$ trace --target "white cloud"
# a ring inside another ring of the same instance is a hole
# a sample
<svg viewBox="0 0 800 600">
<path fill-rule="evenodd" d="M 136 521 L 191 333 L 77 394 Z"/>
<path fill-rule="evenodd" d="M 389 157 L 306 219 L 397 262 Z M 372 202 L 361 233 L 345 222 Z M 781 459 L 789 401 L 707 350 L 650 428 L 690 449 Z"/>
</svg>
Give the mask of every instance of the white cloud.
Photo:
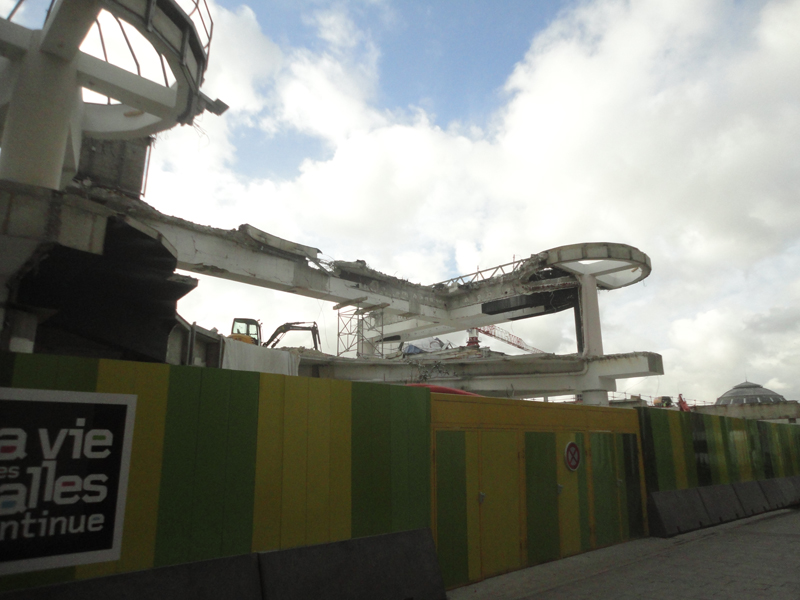
<svg viewBox="0 0 800 600">
<path fill-rule="evenodd" d="M 368 131 L 386 124 L 385 119 L 376 111 L 368 106 L 366 97 L 368 92 L 363 69 L 352 71 L 335 56 L 327 54 L 315 55 L 308 51 L 296 51 L 285 70 L 278 78 L 273 101 L 274 113 L 262 120 L 262 126 L 268 133 L 287 126 L 303 133 L 321 137 L 334 144 L 340 143 L 356 133 Z"/>
<path fill-rule="evenodd" d="M 316 26 L 318 30 L 318 37 L 322 40 L 328 42 L 333 49 L 352 49 L 364 40 L 364 33 L 360 31 L 346 13 L 340 7 L 339 9 L 318 11 L 308 18 L 307 22 Z"/>
<path fill-rule="evenodd" d="M 562 244 L 596 240 L 627 242 L 650 254 L 654 273 L 644 284 L 601 295 L 606 352 L 650 350 L 664 354 L 666 376 L 636 384 L 635 392 L 678 394 L 710 401 L 744 378 L 775 385 L 790 397 L 800 397 L 800 383 L 795 378 L 800 351 L 792 333 L 800 287 L 798 240 L 800 233 L 800 77 L 800 0 L 741 4 L 718 0 L 649 0 L 635 3 L 599 0 L 569 10 L 538 36 L 507 80 L 507 104 L 487 123 L 439 128 L 421 109 L 398 115 L 376 105 L 379 51 L 343 12 L 320 12 L 311 17 L 323 44 L 321 50 L 274 47 L 248 9 L 215 11 L 228 26 L 215 33 L 212 61 L 253 47 L 270 59 L 237 72 L 209 74 L 209 86 L 233 107 L 230 115 L 202 120 L 208 140 L 186 130 L 171 132 L 157 149 L 148 198 L 164 210 L 202 222 L 231 227 L 246 221 L 277 235 L 319 247 L 328 255 L 345 260 L 365 259 L 375 268 L 427 284 L 451 276 L 453 266 L 467 272 Z M 246 179 L 231 168 L 236 149 L 231 132 L 247 118 L 269 131 L 296 131 L 323 139 L 331 148 L 330 158 L 304 161 L 297 178 L 286 181 Z M 574 351 L 572 314 L 512 323 L 514 332 L 543 350 Z M 269 296 L 283 319 L 288 301 Z M 210 292 L 204 305 L 222 306 Z M 258 309 L 263 316 L 271 310 L 266 303 Z"/>
<path fill-rule="evenodd" d="M 238 116 L 242 114 L 257 114 L 263 110 L 267 101 L 263 90 L 281 70 L 284 58 L 278 46 L 262 34 L 256 16 L 250 7 L 241 6 L 232 12 L 213 4 L 214 31 L 208 68 L 203 88 L 207 94 L 223 99 L 230 107 L 230 112 Z"/>
</svg>

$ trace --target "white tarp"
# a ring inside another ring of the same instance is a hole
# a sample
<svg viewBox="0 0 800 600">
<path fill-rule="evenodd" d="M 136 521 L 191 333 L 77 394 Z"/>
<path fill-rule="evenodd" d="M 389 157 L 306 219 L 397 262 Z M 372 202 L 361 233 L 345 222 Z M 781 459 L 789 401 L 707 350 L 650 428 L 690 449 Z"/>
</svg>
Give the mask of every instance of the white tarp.
<svg viewBox="0 0 800 600">
<path fill-rule="evenodd" d="M 412 343 L 407 343 L 403 346 L 402 351 L 405 354 L 411 354 L 428 353 L 453 348 L 452 343 L 443 341 L 437 337 L 423 338 L 425 339 L 416 340 Z"/>
<path fill-rule="evenodd" d="M 223 353 L 222 368 L 247 371 L 251 371 L 298 376 L 300 359 L 298 354 L 283 350 L 271 349 L 227 338 L 223 338 L 224 349 Z"/>
</svg>

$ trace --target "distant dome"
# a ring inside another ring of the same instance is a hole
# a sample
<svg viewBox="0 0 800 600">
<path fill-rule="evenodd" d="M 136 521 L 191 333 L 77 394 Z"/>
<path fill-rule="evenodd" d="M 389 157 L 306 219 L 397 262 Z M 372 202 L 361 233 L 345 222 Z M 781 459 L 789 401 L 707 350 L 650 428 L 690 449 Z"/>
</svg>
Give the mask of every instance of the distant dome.
<svg viewBox="0 0 800 600">
<path fill-rule="evenodd" d="M 760 404 L 768 404 L 773 403 L 786 402 L 786 399 L 781 395 L 763 387 L 758 384 L 749 382 L 745 382 L 735 386 L 717 399 L 715 405 Z"/>
</svg>

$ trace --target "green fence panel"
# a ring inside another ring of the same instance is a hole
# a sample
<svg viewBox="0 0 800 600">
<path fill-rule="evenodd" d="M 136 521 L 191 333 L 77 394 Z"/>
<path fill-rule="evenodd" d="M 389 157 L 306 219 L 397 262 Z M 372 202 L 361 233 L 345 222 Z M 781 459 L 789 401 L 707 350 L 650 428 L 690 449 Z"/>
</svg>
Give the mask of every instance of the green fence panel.
<svg viewBox="0 0 800 600">
<path fill-rule="evenodd" d="M 653 411 L 646 408 L 636 408 L 639 418 L 643 456 L 644 472 L 646 486 L 649 491 L 659 491 L 659 485 L 657 469 L 655 444 L 653 438 L 651 416 Z"/>
<path fill-rule="evenodd" d="M 215 369 L 203 369 L 199 406 L 197 444 L 192 510 L 192 544 L 189 555 L 190 560 L 201 560 L 219 557 L 222 551 L 226 486 L 225 468 L 226 464 L 226 451 L 228 440 L 228 408 L 231 384 L 231 371 Z"/>
<path fill-rule="evenodd" d="M 592 479 L 594 500 L 593 505 L 595 525 L 595 540 L 597 546 L 606 546 L 620 542 L 620 513 L 618 476 L 616 470 L 615 447 L 614 433 L 591 433 L 590 438 L 592 461 Z"/>
<path fill-rule="evenodd" d="M 252 545 L 253 517 L 253 501 L 255 490 L 255 466 L 256 458 L 260 373 L 231 371 L 231 388 L 228 409 L 227 438 L 227 449 L 225 459 L 225 476 L 224 527 L 222 545 L 222 556 L 250 553 Z"/>
<path fill-rule="evenodd" d="M 64 356 L 32 354 L 18 354 L 15 359 L 12 386 L 21 388 L 94 392 L 96 387 L 99 360 L 95 359 Z"/>
<path fill-rule="evenodd" d="M 691 417 L 692 413 L 686 412 L 679 412 L 680 422 L 680 426 L 685 464 L 687 483 L 689 488 L 697 487 L 699 484 L 697 468 L 697 458 L 696 460 L 693 438 L 693 427 Z"/>
<path fill-rule="evenodd" d="M 392 499 L 391 394 L 389 386 L 369 383 L 353 383 L 352 391 L 352 537 L 361 537 L 392 532 Z"/>
<path fill-rule="evenodd" d="M 644 520 L 642 502 L 639 458 L 638 437 L 634 434 L 621 434 L 623 449 L 627 512 L 627 521 L 628 537 L 633 538 L 644 536 Z"/>
<path fill-rule="evenodd" d="M 466 456 L 465 435 L 464 431 L 436 431 L 436 483 L 437 505 L 437 549 L 442 576 L 446 587 L 467 583 L 469 578 L 467 517 L 466 466 Z"/>
<path fill-rule="evenodd" d="M 187 366 L 171 367 L 166 417 L 157 532 L 154 563 L 157 567 L 189 561 L 191 557 L 195 468 L 198 438 L 199 411 L 203 369 Z"/>
<path fill-rule="evenodd" d="M 431 522 L 430 509 L 430 467 L 431 463 L 430 442 L 430 391 L 424 388 L 390 386 L 391 433 L 392 519 L 392 531 L 400 531 L 430 527 Z"/>
<path fill-rule="evenodd" d="M 581 547 L 582 551 L 587 551 L 591 549 L 591 536 L 590 513 L 587 468 L 579 468 L 577 472 L 578 474 L 578 488 L 581 536 Z M 576 443 L 579 448 L 581 456 L 586 456 L 586 447 L 584 433 L 576 433 Z"/>
<path fill-rule="evenodd" d="M 557 455 L 555 433 L 545 432 L 526 432 L 525 437 L 527 527 L 528 563 L 532 565 L 559 558 L 560 546 L 558 510 Z"/>
<path fill-rule="evenodd" d="M 726 462 L 726 468 L 728 475 L 729 483 L 735 483 L 740 481 L 740 471 L 738 462 L 738 458 L 735 440 L 733 439 L 735 435 L 735 430 L 732 426 L 731 419 L 722 417 L 720 419 L 720 427 L 722 432 L 723 440 L 724 454 Z"/>
<path fill-rule="evenodd" d="M 709 453 L 709 448 L 708 435 L 706 431 L 706 422 L 703 414 L 695 413 L 691 413 L 690 419 L 692 428 L 692 433 L 693 447 L 695 459 L 695 469 L 699 486 L 710 485 L 714 484 L 711 469 L 711 461 Z"/>
<path fill-rule="evenodd" d="M 675 474 L 674 455 L 672 445 L 672 438 L 669 423 L 669 414 L 663 410 L 656 410 L 651 413 L 651 432 L 653 440 L 658 481 L 658 489 L 662 491 L 673 490 L 677 487 Z"/>
<path fill-rule="evenodd" d="M 752 469 L 753 479 L 758 480 L 765 478 L 764 467 L 764 460 L 758 426 L 758 422 L 753 420 L 746 420 L 746 427 L 749 452 Z"/>
</svg>

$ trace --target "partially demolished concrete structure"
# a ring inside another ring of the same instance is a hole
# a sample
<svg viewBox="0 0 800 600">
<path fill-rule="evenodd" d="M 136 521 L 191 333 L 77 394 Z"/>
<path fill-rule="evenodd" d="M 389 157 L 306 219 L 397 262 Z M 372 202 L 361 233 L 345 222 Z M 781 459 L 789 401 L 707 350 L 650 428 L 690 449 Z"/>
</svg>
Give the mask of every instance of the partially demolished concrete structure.
<svg viewBox="0 0 800 600">
<path fill-rule="evenodd" d="M 612 289 L 640 281 L 650 273 L 649 259 L 642 252 L 623 244 L 597 243 L 560 247 L 518 262 L 509 273 L 466 284 L 418 285 L 384 275 L 355 263 L 321 261 L 318 249 L 280 239 L 248 225 L 229 231 L 192 223 L 162 214 L 140 200 L 104 190 L 61 192 L 1 181 L 0 200 L 4 289 L 9 293 L 3 335 L 6 349 L 25 352 L 41 351 L 215 366 L 222 366 L 220 335 L 180 322 L 175 312 L 176 301 L 196 287 L 196 279 L 174 273 L 176 268 L 352 306 L 384 319 L 383 341 L 408 340 L 572 309 L 575 313 L 578 353 L 562 356 L 543 354 L 508 356 L 482 351 L 464 352 L 453 358 L 425 355 L 393 360 L 366 356 L 356 359 L 306 352 L 300 354 L 299 374 L 358 381 L 431 382 L 489 395 L 524 397 L 580 393 L 585 403 L 604 404 L 617 379 L 662 374 L 661 356 L 645 352 L 604 356 L 597 298 L 598 289 Z"/>
<path fill-rule="evenodd" d="M 557 247 L 501 267 L 430 285 L 416 284 L 380 273 L 360 261 L 323 261 L 317 248 L 284 240 L 246 224 L 230 232 L 164 215 L 140 200 L 131 174 L 147 172 L 142 165 L 116 164 L 146 159 L 150 141 L 141 137 L 181 124 L 189 124 L 205 110 L 220 115 L 228 106 L 201 93 L 213 25 L 199 3 L 188 13 L 174 3 L 143 0 L 62 1 L 49 10 L 41 30 L 32 30 L 0 18 L 0 128 L 3 132 L 0 159 L 0 349 L 225 367 L 225 336 L 184 322 L 176 313 L 176 302 L 198 285 L 196 279 L 175 273 L 176 268 L 332 302 L 336 310 L 352 310 L 358 330 L 357 359 L 307 352 L 297 353 L 297 374 L 362 381 L 433 382 L 480 393 L 516 397 L 580 394 L 585 404 L 606 404 L 617 379 L 663 374 L 660 355 L 643 352 L 606 356 L 603 351 L 597 290 L 611 290 L 637 283 L 648 276 L 652 267 L 645 253 L 624 244 L 597 242 Z M 454 356 L 430 355 L 385 359 L 382 346 L 572 309 L 575 315 L 577 352 L 564 357 L 546 354 L 510 356 L 470 347 Z M 81 44 L 103 8 L 111 14 L 125 35 L 122 20 L 140 32 L 160 56 L 163 84 L 143 77 L 135 57 L 137 74 L 81 51 Z M 107 96 L 105 105 L 83 101 L 82 89 Z M 102 160 L 105 151 L 118 154 L 119 160 Z M 116 147 L 131 139 L 131 153 Z M 98 169 L 119 168 L 118 173 L 92 173 Z"/>
</svg>

